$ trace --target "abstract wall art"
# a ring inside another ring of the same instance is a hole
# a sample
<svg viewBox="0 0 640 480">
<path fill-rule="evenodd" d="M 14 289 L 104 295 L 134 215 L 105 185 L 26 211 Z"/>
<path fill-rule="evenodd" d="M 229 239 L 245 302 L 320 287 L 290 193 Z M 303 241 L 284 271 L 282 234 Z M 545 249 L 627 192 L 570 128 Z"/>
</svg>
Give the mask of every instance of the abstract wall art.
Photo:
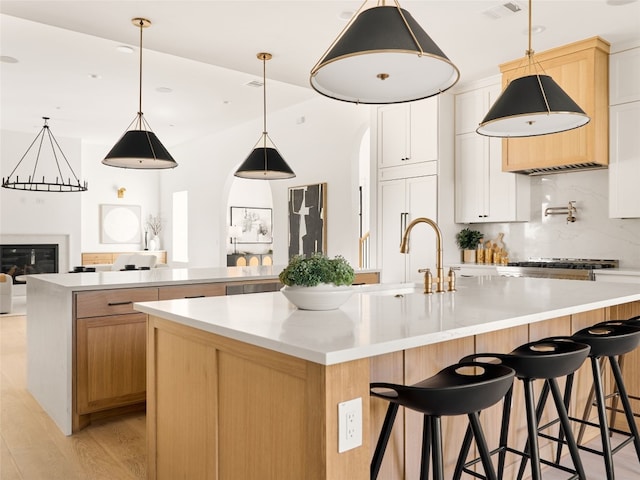
<svg viewBox="0 0 640 480">
<path fill-rule="evenodd" d="M 313 253 L 327 253 L 326 238 L 326 215 L 327 183 L 321 183 L 288 188 L 289 242 L 288 251 L 290 259 L 297 255 L 309 256 Z"/>
</svg>

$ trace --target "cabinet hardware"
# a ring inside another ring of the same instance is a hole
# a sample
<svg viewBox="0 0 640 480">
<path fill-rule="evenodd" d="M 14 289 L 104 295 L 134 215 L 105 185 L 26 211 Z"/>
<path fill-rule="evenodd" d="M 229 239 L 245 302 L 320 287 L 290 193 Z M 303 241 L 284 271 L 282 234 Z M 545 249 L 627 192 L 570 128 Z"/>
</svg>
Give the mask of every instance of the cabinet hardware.
<svg viewBox="0 0 640 480">
<path fill-rule="evenodd" d="M 133 303 L 133 301 L 125 301 L 121 302 L 110 302 L 109 301 L 108 306 L 113 306 L 128 305 Z"/>
<path fill-rule="evenodd" d="M 192 296 L 186 296 L 183 298 L 188 299 L 199 298 L 203 298 L 206 296 L 204 295 L 196 295 Z"/>
</svg>

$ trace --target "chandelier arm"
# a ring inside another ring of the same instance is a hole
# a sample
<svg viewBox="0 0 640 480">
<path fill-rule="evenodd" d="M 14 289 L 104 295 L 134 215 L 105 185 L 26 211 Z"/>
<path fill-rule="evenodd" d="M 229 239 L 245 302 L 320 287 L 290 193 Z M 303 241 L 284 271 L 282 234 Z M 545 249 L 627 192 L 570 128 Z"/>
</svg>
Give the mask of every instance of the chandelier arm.
<svg viewBox="0 0 640 480">
<path fill-rule="evenodd" d="M 80 179 L 76 174 L 70 163 L 52 132 L 48 128 L 48 134 L 51 142 L 52 140 L 52 149 L 54 153 L 54 157 L 56 158 L 56 163 L 58 164 L 57 156 L 56 157 L 55 148 L 53 147 L 54 143 L 55 145 L 65 161 L 67 166 L 71 172 L 75 181 L 77 181 L 80 185 Z M 62 174 L 58 165 L 58 169 L 62 179 Z"/>
<path fill-rule="evenodd" d="M 50 129 L 47 129 L 47 134 L 50 146 L 51 146 L 53 156 L 59 175 L 59 176 L 61 183 L 64 183 L 64 179 L 62 173 L 59 162 L 54 145 L 54 144 L 51 138 L 52 136 Z"/>
<path fill-rule="evenodd" d="M 11 172 L 7 178 L 8 179 L 14 174 L 31 149 L 38 139 L 43 132 L 44 128 L 43 126 L 40 131 L 36 136 L 18 163 Z"/>
<path fill-rule="evenodd" d="M 48 127 L 45 121 L 45 125 L 43 128 L 42 134 L 40 138 L 40 141 L 38 145 L 38 149 L 35 162 L 34 163 L 31 179 L 35 182 L 35 176 L 37 168 L 39 161 L 41 151 L 44 138 L 44 130 L 49 128 Z M 44 182 L 44 178 L 43 176 L 43 180 Z"/>
</svg>

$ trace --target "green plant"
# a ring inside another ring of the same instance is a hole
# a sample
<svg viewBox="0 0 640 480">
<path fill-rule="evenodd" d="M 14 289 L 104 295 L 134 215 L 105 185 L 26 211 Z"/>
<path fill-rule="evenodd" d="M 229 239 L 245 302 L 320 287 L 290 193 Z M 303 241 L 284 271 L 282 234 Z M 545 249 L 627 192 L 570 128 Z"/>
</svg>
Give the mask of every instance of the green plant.
<svg viewBox="0 0 640 480">
<path fill-rule="evenodd" d="M 456 234 L 456 242 L 459 248 L 464 250 L 469 249 L 476 249 L 483 237 L 482 233 L 476 230 L 472 230 L 467 227 Z"/>
<path fill-rule="evenodd" d="M 355 276 L 354 270 L 342 256 L 336 256 L 333 260 L 320 253 L 316 253 L 306 258 L 303 256 L 296 256 L 292 258 L 287 266 L 279 275 L 279 279 L 284 285 L 291 286 L 316 286 L 321 283 L 332 283 L 336 285 L 351 285 Z"/>
</svg>

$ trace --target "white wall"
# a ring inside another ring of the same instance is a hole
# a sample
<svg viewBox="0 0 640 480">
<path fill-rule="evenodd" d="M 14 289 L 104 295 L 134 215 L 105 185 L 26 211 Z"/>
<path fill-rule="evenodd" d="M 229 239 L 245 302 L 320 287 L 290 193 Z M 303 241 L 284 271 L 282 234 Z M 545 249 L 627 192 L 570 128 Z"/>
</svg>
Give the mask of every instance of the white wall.
<svg viewBox="0 0 640 480">
<path fill-rule="evenodd" d="M 287 196 L 289 187 L 323 182 L 327 182 L 328 204 L 327 247 L 329 256 L 343 255 L 353 264 L 357 264 L 358 239 L 358 156 L 361 139 L 369 124 L 369 107 L 352 105 L 319 97 L 278 112 L 268 113 L 268 132 L 279 151 L 297 175 L 295 179 L 270 181 L 274 212 L 274 264 L 287 263 Z M 227 201 L 235 170 L 253 148 L 262 130 L 261 119 L 173 148 L 171 153 L 180 165 L 173 172 L 161 172 L 161 211 L 169 212 L 172 191 L 189 190 L 189 265 L 194 266 L 220 266 L 226 264 L 226 247 Z M 170 246 L 165 237 L 165 244 L 170 252 Z"/>
<path fill-rule="evenodd" d="M 82 198 L 87 192 L 44 192 L 26 191 L 0 188 L 0 235 L 53 235 L 68 236 L 69 240 L 67 258 L 61 260 L 61 268 L 80 264 L 81 227 L 79 222 Z M 8 177 L 38 133 L 39 128 L 35 126 L 33 134 L 27 134 L 2 130 L 0 134 L 0 175 L 4 178 Z M 51 126 L 51 131 L 76 174 L 82 180 L 86 180 L 81 165 L 81 144 L 79 140 L 66 138 L 58 138 L 55 134 L 55 126 Z M 51 155 L 51 148 L 44 144 L 37 172 L 46 173 L 47 180 L 54 180 L 49 171 L 54 161 Z M 33 166 L 35 161 L 34 145 L 21 166 L 29 165 Z M 25 178 L 20 174 L 20 179 Z"/>
<path fill-rule="evenodd" d="M 505 233 L 504 241 L 510 253 L 510 259 L 519 260 L 541 257 L 619 259 L 621 267 L 631 267 L 636 268 L 640 266 L 640 219 L 608 219 L 608 170 L 596 171 L 575 172 L 535 177 L 531 177 L 531 221 L 526 223 L 516 223 L 477 225 L 474 228 L 485 233 L 485 239 L 492 239 L 500 232 Z M 546 207 L 565 207 L 571 199 L 576 201 L 577 219 L 574 223 L 566 223 L 566 215 L 543 216 Z"/>
<path fill-rule="evenodd" d="M 142 249 L 144 240 L 144 224 L 150 213 L 155 216 L 159 214 L 164 218 L 168 215 L 160 211 L 160 172 L 155 170 L 141 170 L 125 169 L 106 166 L 100 163 L 112 146 L 82 144 L 82 161 L 84 178 L 89 182 L 88 191 L 83 193 L 80 219 L 82 227 L 82 251 L 89 252 L 114 251 L 133 251 Z M 137 205 L 141 207 L 141 214 L 142 242 L 134 244 L 115 244 L 101 243 L 100 228 L 100 205 Z M 117 198 L 117 190 L 120 186 L 126 188 L 123 199 Z M 160 235 L 162 241 L 170 237 L 169 231 L 165 227 Z"/>
</svg>

